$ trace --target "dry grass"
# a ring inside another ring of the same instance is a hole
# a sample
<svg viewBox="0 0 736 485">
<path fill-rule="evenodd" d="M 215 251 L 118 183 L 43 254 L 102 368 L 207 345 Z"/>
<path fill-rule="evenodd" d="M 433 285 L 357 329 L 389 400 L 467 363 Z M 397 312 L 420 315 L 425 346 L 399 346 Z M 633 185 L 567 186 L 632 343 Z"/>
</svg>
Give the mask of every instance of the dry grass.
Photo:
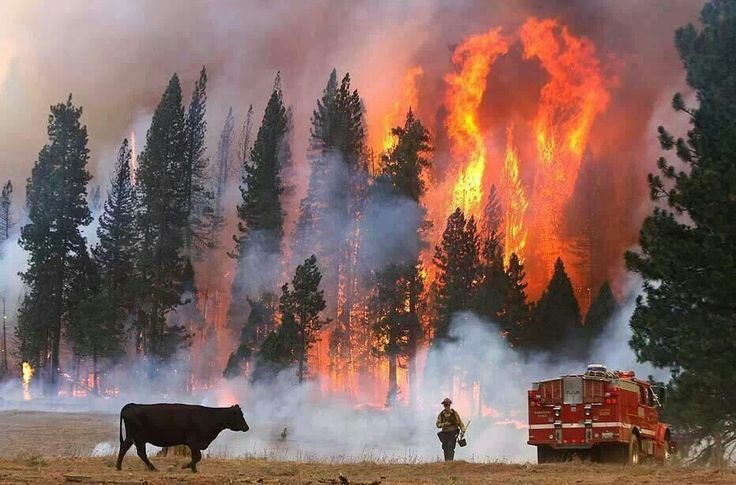
<svg viewBox="0 0 736 485">
<path fill-rule="evenodd" d="M 708 485 L 736 483 L 736 472 L 729 470 L 720 471 L 691 468 L 644 466 L 636 468 L 582 464 L 537 465 L 477 464 L 462 462 L 407 465 L 364 463 L 335 465 L 297 462 L 276 462 L 264 460 L 239 460 L 205 459 L 200 464 L 200 473 L 196 474 L 178 468 L 187 460 L 172 458 L 156 458 L 152 460 L 160 472 L 147 472 L 138 458 L 134 455 L 126 458 L 122 471 L 115 471 L 113 458 L 62 458 L 44 459 L 41 463 L 20 458 L 0 460 L 0 483 L 54 483 L 165 484 L 186 483 L 209 484 L 264 483 L 293 484 L 503 484 L 602 484 L 620 485 L 629 484 L 668 485 L 697 484 Z"/>
<path fill-rule="evenodd" d="M 700 484 L 705 485 L 736 483 L 736 471 L 695 468 L 646 466 L 627 468 L 620 466 L 573 463 L 550 465 L 457 462 L 449 463 L 402 463 L 390 462 L 379 456 L 365 456 L 365 461 L 356 463 L 327 458 L 311 459 L 306 455 L 301 461 L 281 461 L 277 455 L 246 459 L 203 458 L 197 475 L 180 468 L 189 459 L 182 456 L 152 457 L 152 462 L 159 468 L 159 472 L 148 472 L 132 450 L 126 457 L 121 471 L 115 470 L 115 457 L 90 458 L 95 443 L 114 441 L 118 432 L 117 416 L 88 414 L 19 412 L 0 412 L 0 484 L 93 483 L 124 484 L 170 484 L 181 483 L 214 484 L 260 483 L 301 484 L 504 484 L 519 485 L 523 484 L 664 485 Z"/>
</svg>

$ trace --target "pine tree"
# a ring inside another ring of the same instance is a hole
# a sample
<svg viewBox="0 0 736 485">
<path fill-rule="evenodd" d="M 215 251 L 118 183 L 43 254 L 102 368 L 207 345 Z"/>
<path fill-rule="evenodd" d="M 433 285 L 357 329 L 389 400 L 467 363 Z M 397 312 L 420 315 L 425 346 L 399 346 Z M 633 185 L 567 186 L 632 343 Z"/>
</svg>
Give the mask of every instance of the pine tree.
<svg viewBox="0 0 736 485">
<path fill-rule="evenodd" d="M 454 313 L 469 309 L 479 274 L 479 245 L 475 220 L 472 216 L 467 221 L 462 211 L 458 208 L 449 216 L 442 240 L 435 250 L 434 263 L 437 267 L 438 273 L 435 291 L 436 295 L 437 317 L 435 325 L 435 342 L 442 343 L 449 339 L 449 326 Z"/>
<path fill-rule="evenodd" d="M 79 124 L 83 109 L 73 106 L 71 94 L 66 102 L 52 106 L 48 126 L 48 143 L 41 149 L 26 188 L 29 222 L 21 230 L 20 245 L 29 253 L 28 268 L 22 275 L 28 290 L 20 311 L 17 334 L 21 336 L 21 352 L 24 359 L 46 367 L 49 384 L 54 391 L 57 387 L 60 362 L 62 330 L 76 302 L 72 289 L 85 272 L 85 263 L 88 259 L 86 242 L 79 228 L 91 222 L 87 199 L 86 186 L 91 177 L 86 168 L 89 156 L 86 127 Z"/>
<path fill-rule="evenodd" d="M 135 276 L 131 269 L 136 261 L 138 236 L 135 222 L 137 198 L 131 175 L 131 151 L 128 140 L 124 138 L 119 152 L 115 171 L 97 230 L 99 242 L 92 250 L 93 260 L 88 263 L 86 279 L 79 289 L 80 303 L 75 309 L 70 326 L 70 338 L 74 343 L 75 352 L 81 357 L 92 358 L 95 393 L 99 394 L 99 360 L 104 359 L 116 359 L 123 355 L 123 347 L 125 336 L 125 323 L 135 304 Z"/>
<path fill-rule="evenodd" d="M 13 189 L 12 182 L 9 180 L 3 187 L 0 196 L 0 243 L 10 239 L 11 232 L 15 224 L 11 210 Z"/>
<path fill-rule="evenodd" d="M 251 362 L 253 356 L 257 351 L 259 345 L 263 343 L 269 334 L 274 318 L 274 308 L 272 304 L 274 297 L 272 294 L 267 294 L 258 299 L 247 298 L 250 309 L 249 315 L 241 331 L 238 348 L 230 355 L 223 375 L 227 378 L 231 378 L 245 374 L 243 367 Z"/>
<path fill-rule="evenodd" d="M 736 80 L 732 58 L 736 48 L 736 0 L 710 0 L 701 10 L 702 29 L 689 25 L 676 31 L 676 45 L 687 72 L 687 82 L 697 95 L 698 107 L 688 107 L 680 94 L 675 95 L 672 104 L 674 109 L 689 118 L 691 126 L 686 138 L 676 139 L 663 128 L 659 128 L 660 142 L 664 151 L 674 151 L 680 160 L 675 166 L 662 156 L 657 163 L 661 175 L 650 174 L 648 179 L 652 199 L 659 204 L 641 226 L 639 250 L 626 253 L 627 268 L 642 275 L 644 296 L 639 297 L 631 322 L 633 333 L 631 345 L 640 360 L 674 370 L 669 397 L 671 414 L 681 435 L 693 440 L 705 440 L 702 455 L 716 465 L 722 464 L 728 441 L 736 437 L 736 395 L 736 377 L 732 371 L 736 355 L 734 328 L 736 317 L 736 196 Z"/>
<path fill-rule="evenodd" d="M 167 325 L 166 319 L 169 312 L 181 303 L 187 259 L 184 255 L 184 234 L 189 223 L 182 182 L 183 165 L 186 159 L 187 135 L 181 92 L 178 76 L 174 73 L 154 113 L 151 125 L 146 137 L 146 145 L 139 158 L 137 182 L 140 204 L 137 221 L 141 236 L 141 249 L 137 264 L 140 277 L 139 292 L 138 340 L 137 348 L 150 356 L 162 359 L 170 358 L 181 344 L 187 342 L 184 327 Z"/>
<path fill-rule="evenodd" d="M 390 130 L 397 141 L 393 148 L 387 153 L 382 156 L 383 167 L 382 172 L 389 180 L 398 193 L 418 203 L 426 190 L 425 183 L 422 176 L 423 172 L 431 166 L 431 162 L 427 157 L 432 151 L 429 132 L 415 116 L 411 109 L 409 109 L 403 126 L 398 126 Z"/>
<path fill-rule="evenodd" d="M 606 281 L 601 286 L 596 296 L 593 300 L 584 321 L 584 331 L 586 335 L 586 340 L 590 346 L 598 336 L 600 336 L 615 315 L 619 311 L 619 307 L 611 289 L 610 284 Z"/>
<path fill-rule="evenodd" d="M 555 262 L 553 276 L 533 310 L 532 319 L 526 333 L 525 344 L 535 349 L 550 350 L 555 349 L 560 350 L 559 346 L 563 345 L 570 336 L 580 328 L 581 320 L 579 306 L 574 293 L 572 284 L 565 271 L 564 264 L 560 257 Z M 573 353 L 578 353 L 575 348 Z"/>
<path fill-rule="evenodd" d="M 252 380 L 256 381 L 272 379 L 280 372 L 284 370 L 298 362 L 299 350 L 299 330 L 294 319 L 292 314 L 284 314 L 280 325 L 277 330 L 271 331 L 263 341 L 259 350 L 254 371 L 252 375 Z"/>
<path fill-rule="evenodd" d="M 501 318 L 504 314 L 504 308 L 511 283 L 503 265 L 503 254 L 500 239 L 494 229 L 482 242 L 482 246 L 477 286 L 472 303 L 472 307 L 475 312 L 489 321 L 501 325 L 502 330 L 508 334 L 512 329 L 502 324 Z"/>
<path fill-rule="evenodd" d="M 220 140 L 217 146 L 216 164 L 215 205 L 215 209 L 221 216 L 223 209 L 223 202 L 233 168 L 233 130 L 235 127 L 235 118 L 233 118 L 233 108 L 230 107 L 225 118 L 225 123 L 220 134 Z"/>
<path fill-rule="evenodd" d="M 371 211 L 371 206 L 406 198 L 411 200 L 418 205 L 422 218 L 406 224 L 416 224 L 415 227 L 405 226 L 406 231 L 414 241 L 407 241 L 405 250 L 391 258 L 383 267 L 372 268 L 370 286 L 373 290 L 368 302 L 369 316 L 372 322 L 373 333 L 377 343 L 374 347 L 375 353 L 388 358 L 389 386 L 387 404 L 393 404 L 398 396 L 397 369 L 400 364 L 399 359 L 406 359 L 409 369 L 409 382 L 412 386 L 416 378 L 414 360 L 422 330 L 419 321 L 418 309 L 424 285 L 419 270 L 419 250 L 426 245 L 421 234 L 427 225 L 424 219 L 426 212 L 418 203 L 426 189 L 422 175 L 431 164 L 427 157 L 432 151 L 429 133 L 409 108 L 404 124 L 391 129 L 397 143 L 382 158 L 382 172 L 369 191 L 366 213 Z M 364 235 L 369 229 L 363 230 Z"/>
<path fill-rule="evenodd" d="M 501 326 L 507 333 L 507 339 L 515 346 L 521 343 L 524 333 L 529 323 L 530 314 L 530 310 L 525 291 L 528 284 L 525 282 L 526 274 L 524 270 L 524 266 L 516 254 L 512 253 L 509 259 L 509 263 L 506 269 L 506 273 L 508 281 L 507 291 L 501 313 Z"/>
<path fill-rule="evenodd" d="M 330 312 L 336 314 L 338 327 L 332 334 L 333 355 L 340 365 L 350 365 L 352 361 L 352 335 L 351 310 L 355 302 L 356 275 L 355 261 L 358 250 L 358 221 L 367 186 L 366 129 L 362 101 L 357 90 L 351 90 L 350 76 L 346 73 L 338 87 L 337 72 L 333 69 L 321 99 L 317 102 L 317 109 L 313 112 L 309 155 L 311 172 L 307 194 L 300 204 L 296 251 L 297 257 L 316 252 L 325 270 L 325 286 Z M 343 296 L 338 303 L 338 295 L 342 292 Z"/>
<path fill-rule="evenodd" d="M 289 124 L 280 83 L 280 74 L 277 74 L 272 92 L 264 113 L 263 119 L 244 169 L 240 190 L 242 199 L 237 207 L 238 223 L 238 234 L 233 236 L 236 246 L 235 250 L 231 255 L 239 260 L 233 287 L 229 313 L 233 321 L 245 311 L 244 301 L 248 298 L 258 299 L 261 304 L 268 304 L 269 294 L 274 292 L 280 267 L 285 213 L 283 207 L 282 198 L 284 187 L 281 174 L 284 166 L 291 162 L 283 156 L 290 154 L 283 147 L 288 141 Z M 254 273 L 259 273 L 259 288 L 247 288 L 247 279 Z M 258 343 L 266 336 L 259 336 Z"/>
<path fill-rule="evenodd" d="M 181 166 L 181 202 L 188 222 L 184 230 L 184 247 L 193 257 L 199 257 L 204 248 L 212 246 L 212 242 L 208 237 L 208 225 L 213 212 L 212 201 L 213 195 L 208 189 L 208 167 L 209 161 L 206 155 L 206 104 L 207 98 L 206 89 L 207 77 L 205 67 L 202 67 L 199 78 L 195 85 L 189 107 L 184 121 L 185 143 L 184 155 Z"/>
<path fill-rule="evenodd" d="M 330 320 L 321 318 L 320 314 L 326 307 L 323 290 L 319 289 L 322 276 L 317 264 L 317 258 L 313 255 L 297 267 L 290 288 L 288 284 L 282 285 L 282 294 L 280 300 L 280 312 L 284 322 L 294 322 L 296 333 L 295 358 L 298 365 L 297 376 L 299 382 L 303 382 L 307 375 L 308 352 L 319 339 L 318 333 L 323 326 L 328 324 Z"/>
<path fill-rule="evenodd" d="M 2 256 L 2 243 L 9 239 L 14 225 L 13 217 L 11 212 L 13 187 L 10 179 L 3 187 L 0 197 L 0 259 Z M 7 347 L 6 308 L 6 297 L 3 292 L 1 300 L 3 308 L 0 318 L 2 318 L 2 350 L 1 348 L 2 355 L 0 361 L 0 381 L 4 378 L 8 371 Z"/>
<path fill-rule="evenodd" d="M 237 164 L 240 170 L 240 174 L 241 178 L 245 176 L 245 169 L 249 163 L 249 157 L 252 146 L 251 145 L 252 140 L 251 140 L 253 116 L 253 107 L 251 103 L 248 109 L 246 115 L 238 140 L 237 151 L 236 149 Z"/>
<path fill-rule="evenodd" d="M 118 300 L 119 295 L 111 288 L 100 273 L 100 268 L 91 260 L 86 260 L 84 276 L 74 288 L 74 294 L 78 301 L 71 313 L 67 335 L 73 346 L 75 357 L 92 359 L 93 391 L 96 395 L 100 395 L 100 361 L 107 358 L 113 362 L 118 360 L 124 356 L 124 350 L 125 330 L 124 326 L 126 311 Z"/>
<path fill-rule="evenodd" d="M 279 253 L 282 245 L 284 212 L 280 199 L 284 189 L 281 172 L 284 161 L 279 157 L 287 132 L 288 122 L 283 102 L 279 76 L 277 75 L 273 91 L 266 108 L 261 126 L 258 131 L 245 171 L 241 187 L 242 202 L 238 205 L 237 210 L 240 221 L 238 225 L 239 235 L 234 236 L 236 243 L 236 254 L 242 258 L 249 243 L 254 243 L 254 237 L 258 237 L 260 248 L 267 253 Z"/>
<path fill-rule="evenodd" d="M 501 203 L 498 196 L 498 192 L 495 185 L 491 186 L 486 205 L 484 209 L 480 227 L 480 234 L 482 239 L 487 239 L 494 233 L 497 240 L 500 242 L 504 240 L 504 234 L 502 230 L 503 220 L 503 215 Z M 503 246 L 501 243 L 501 252 L 503 253 Z"/>
<path fill-rule="evenodd" d="M 131 311 L 134 303 L 134 275 L 131 271 L 136 261 L 139 238 L 136 223 L 137 195 L 135 187 L 132 182 L 131 169 L 131 159 L 132 155 L 128 140 L 124 139 L 119 151 L 115 173 L 111 181 L 111 186 L 104 204 L 104 210 L 100 217 L 97 232 L 99 242 L 92 251 L 96 263 L 99 268 L 103 286 L 109 289 L 116 301 L 111 303 Z"/>
</svg>

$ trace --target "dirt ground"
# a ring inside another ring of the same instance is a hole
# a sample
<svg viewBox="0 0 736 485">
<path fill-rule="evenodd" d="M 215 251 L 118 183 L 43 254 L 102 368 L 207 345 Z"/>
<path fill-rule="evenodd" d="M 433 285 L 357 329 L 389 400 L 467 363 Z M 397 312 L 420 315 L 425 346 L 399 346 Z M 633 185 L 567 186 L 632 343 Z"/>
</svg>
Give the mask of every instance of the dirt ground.
<svg viewBox="0 0 736 485">
<path fill-rule="evenodd" d="M 115 456 L 89 457 L 94 445 L 117 436 L 118 427 L 117 416 L 101 414 L 52 413 L 17 411 L 0 411 L 0 484 L 102 483 L 109 484 L 174 484 L 179 483 L 210 484 L 261 483 L 298 484 L 511 484 L 616 484 L 678 485 L 689 484 L 736 484 L 736 470 L 713 470 L 698 468 L 652 465 L 628 468 L 622 466 L 579 463 L 544 465 L 464 462 L 415 464 L 290 462 L 261 459 L 225 459 L 203 458 L 197 475 L 179 468 L 188 460 L 184 457 L 151 457 L 159 472 L 148 472 L 133 451 L 127 454 L 122 471 L 115 470 Z"/>
</svg>

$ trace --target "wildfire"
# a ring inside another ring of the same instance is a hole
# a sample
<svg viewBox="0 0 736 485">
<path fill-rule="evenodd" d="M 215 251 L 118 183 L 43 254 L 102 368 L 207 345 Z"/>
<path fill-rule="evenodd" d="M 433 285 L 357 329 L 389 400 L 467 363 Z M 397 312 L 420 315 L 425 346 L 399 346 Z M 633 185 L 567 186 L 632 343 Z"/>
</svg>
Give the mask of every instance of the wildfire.
<svg viewBox="0 0 736 485">
<path fill-rule="evenodd" d="M 504 260 L 507 265 L 512 252 L 521 258 L 526 245 L 527 231 L 523 224 L 528 204 L 520 178 L 518 152 L 514 144 L 513 135 L 513 124 L 507 129 L 507 145 L 504 165 L 501 175 L 501 189 L 504 199 Z"/>
<path fill-rule="evenodd" d="M 555 20 L 541 20 L 531 17 L 521 28 L 520 33 L 525 59 L 537 58 L 551 78 L 542 89 L 538 110 L 533 125 L 539 160 L 534 186 L 532 205 L 534 214 L 533 232 L 539 239 L 533 247 L 535 265 L 543 267 L 542 274 L 533 275 L 534 282 L 544 284 L 545 279 L 551 274 L 551 267 L 556 257 L 560 256 L 566 260 L 571 259 L 569 243 L 563 241 L 561 220 L 566 204 L 572 195 L 592 125 L 597 115 L 606 108 L 609 96 L 599 62 L 595 54 L 595 46 L 588 39 L 575 37 Z"/>
<path fill-rule="evenodd" d="M 451 155 L 454 162 L 460 167 L 452 192 L 452 203 L 449 210 L 460 207 L 467 216 L 478 216 L 478 211 L 483 195 L 482 184 L 486 161 L 486 150 L 478 119 L 478 110 L 485 92 L 486 80 L 492 65 L 499 56 L 506 54 L 509 46 L 508 40 L 501 35 L 501 29 L 497 28 L 482 34 L 469 37 L 458 46 L 452 56 L 452 61 L 459 71 L 445 75 L 447 86 L 445 103 L 448 113 L 446 125 L 451 144 Z"/>
<path fill-rule="evenodd" d="M 394 127 L 403 125 L 405 115 L 409 108 L 416 111 L 419 103 L 417 88 L 417 81 L 424 73 L 422 67 L 418 66 L 413 66 L 407 70 L 401 82 L 401 97 L 395 101 L 390 111 L 382 118 L 382 124 L 384 136 L 381 147 L 382 152 L 387 152 L 393 148 L 397 141 L 395 136 L 390 132 Z"/>
<path fill-rule="evenodd" d="M 22 362 L 22 380 L 23 396 L 24 400 L 31 400 L 30 387 L 30 381 L 34 374 L 34 370 L 31 365 L 31 364 L 27 362 Z"/>
</svg>

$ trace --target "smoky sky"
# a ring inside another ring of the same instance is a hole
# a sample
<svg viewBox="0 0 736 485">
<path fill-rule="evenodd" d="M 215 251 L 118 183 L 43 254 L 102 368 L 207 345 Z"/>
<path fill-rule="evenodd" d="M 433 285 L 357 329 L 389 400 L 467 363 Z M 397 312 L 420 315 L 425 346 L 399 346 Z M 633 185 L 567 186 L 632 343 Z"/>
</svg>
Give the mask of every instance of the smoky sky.
<svg viewBox="0 0 736 485">
<path fill-rule="evenodd" d="M 281 70 L 286 101 L 294 107 L 294 152 L 297 164 L 304 163 L 310 114 L 333 66 L 340 74 L 349 71 L 364 99 L 370 126 L 390 106 L 392 93 L 407 68 L 419 64 L 426 70 L 420 82 L 420 113 L 433 117 L 441 105 L 442 76 L 450 67 L 450 49 L 466 36 L 499 26 L 512 33 L 529 15 L 560 18 L 576 34 L 592 38 L 602 56 L 622 65 L 619 74 L 639 106 L 650 107 L 682 79 L 682 68 L 673 46 L 674 28 L 696 20 L 702 2 L 685 0 L 563 1 L 365 1 L 349 2 L 310 0 L 300 2 L 232 1 L 99 1 L 72 0 L 67 2 L 7 0 L 0 5 L 0 178 L 10 178 L 22 185 L 44 140 L 49 107 L 72 93 L 76 104 L 83 106 L 90 137 L 91 169 L 96 174 L 98 165 L 109 166 L 120 140 L 150 115 L 172 73 L 179 73 L 187 99 L 202 64 L 209 70 L 209 146 L 214 148 L 227 108 L 232 105 L 240 124 L 251 102 L 259 120 L 277 71 Z M 647 118 L 652 113 L 637 110 L 636 116 Z"/>
</svg>

